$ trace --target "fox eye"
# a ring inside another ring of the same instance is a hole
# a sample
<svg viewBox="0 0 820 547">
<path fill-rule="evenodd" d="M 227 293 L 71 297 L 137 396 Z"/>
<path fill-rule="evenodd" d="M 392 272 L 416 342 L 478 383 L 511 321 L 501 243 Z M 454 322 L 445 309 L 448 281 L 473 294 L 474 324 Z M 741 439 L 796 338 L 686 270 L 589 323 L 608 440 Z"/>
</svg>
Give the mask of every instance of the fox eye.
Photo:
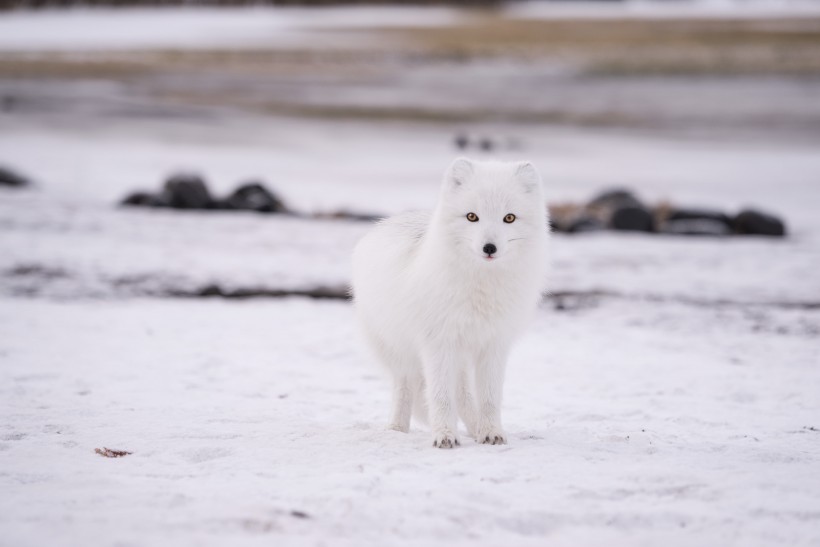
<svg viewBox="0 0 820 547">
<path fill-rule="evenodd" d="M 477 215 L 475 213 L 471 212 L 467 214 L 466 217 L 470 222 L 477 222 L 479 219 Z"/>
<path fill-rule="evenodd" d="M 516 220 L 516 216 L 514 214 L 510 213 L 505 216 L 503 220 L 504 220 L 505 223 L 512 223 Z"/>
</svg>

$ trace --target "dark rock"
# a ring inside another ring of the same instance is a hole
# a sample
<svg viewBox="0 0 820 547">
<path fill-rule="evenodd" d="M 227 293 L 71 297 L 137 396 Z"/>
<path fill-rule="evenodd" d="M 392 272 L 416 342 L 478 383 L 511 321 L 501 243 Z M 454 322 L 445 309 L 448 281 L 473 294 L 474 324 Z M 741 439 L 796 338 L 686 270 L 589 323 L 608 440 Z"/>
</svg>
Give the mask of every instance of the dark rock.
<svg viewBox="0 0 820 547">
<path fill-rule="evenodd" d="M 462 150 L 466 149 L 469 144 L 469 139 L 467 135 L 463 134 L 459 134 L 455 137 L 454 142 L 458 149 Z"/>
<path fill-rule="evenodd" d="M 7 168 L 0 166 L 0 186 L 5 186 L 16 187 L 18 188 L 27 186 L 31 184 L 30 180 L 23 176 Z"/>
<path fill-rule="evenodd" d="M 653 217 L 650 211 L 644 207 L 628 205 L 615 209 L 610 218 L 608 224 L 611 229 L 625 231 L 633 231 L 652 232 L 654 229 L 654 222 Z"/>
<path fill-rule="evenodd" d="M 760 211 L 748 209 L 750 210 L 744 210 L 737 214 L 733 220 L 733 225 L 735 233 L 745 235 L 756 235 L 779 236 L 781 237 L 786 235 L 786 228 L 784 222 L 780 219 L 772 215 Z"/>
<path fill-rule="evenodd" d="M 723 223 L 728 227 L 731 227 L 731 220 L 728 215 L 720 211 L 704 209 L 672 209 L 667 215 L 667 220 L 710 220 Z"/>
<path fill-rule="evenodd" d="M 704 209 L 677 209 L 673 208 L 660 215 L 658 220 L 660 225 L 659 231 L 667 234 L 709 236 L 725 236 L 732 232 L 732 222 L 729 216 L 720 211 Z"/>
<path fill-rule="evenodd" d="M 649 232 L 654 231 L 654 219 L 652 213 L 636 196 L 626 189 L 613 189 L 601 193 L 589 202 L 586 208 L 589 215 L 596 218 L 610 229 L 628 231 L 640 231 Z"/>
<path fill-rule="evenodd" d="M 178 174 L 171 177 L 166 181 L 162 196 L 170 207 L 181 209 L 206 209 L 211 207 L 213 200 L 203 179 L 197 175 L 189 174 Z"/>
<path fill-rule="evenodd" d="M 227 198 L 219 204 L 226 209 L 243 210 L 248 210 L 260 212 L 266 212 L 277 213 L 286 212 L 289 210 L 281 199 L 259 183 L 245 183 L 238 188 Z"/>
<path fill-rule="evenodd" d="M 159 195 L 146 192 L 134 192 L 122 200 L 121 204 L 131 206 L 163 207 L 168 207 L 169 204 L 163 195 Z"/>
<path fill-rule="evenodd" d="M 218 297 L 224 297 L 226 293 L 223 290 L 219 285 L 215 284 L 211 284 L 204 287 L 198 292 L 198 296 L 209 297 L 215 296 Z"/>
<path fill-rule="evenodd" d="M 590 201 L 587 206 L 591 208 L 608 208 L 613 209 L 626 206 L 634 206 L 643 207 L 643 205 L 632 192 L 625 189 L 616 188 L 602 192 Z"/>
<path fill-rule="evenodd" d="M 661 233 L 677 235 L 718 236 L 725 236 L 731 234 L 731 229 L 728 224 L 720 220 L 704 218 L 685 219 L 669 220 L 663 223 L 660 230 Z"/>
</svg>

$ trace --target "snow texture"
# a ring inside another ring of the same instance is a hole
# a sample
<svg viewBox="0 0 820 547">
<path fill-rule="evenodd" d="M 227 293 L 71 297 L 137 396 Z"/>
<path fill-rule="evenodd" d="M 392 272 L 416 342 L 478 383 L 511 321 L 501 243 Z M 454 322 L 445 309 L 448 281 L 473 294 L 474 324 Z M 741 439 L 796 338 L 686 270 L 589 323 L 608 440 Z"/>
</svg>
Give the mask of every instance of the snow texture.
<svg viewBox="0 0 820 547">
<path fill-rule="evenodd" d="M 389 391 L 375 368 L 360 356 L 349 305 L 293 300 L 271 302 L 173 301 L 60 302 L 4 299 L 0 308 L 2 370 L 0 452 L 0 527 L 3 545 L 265 544 L 346 545 L 544 544 L 813 545 L 820 541 L 818 396 L 817 323 L 808 326 L 799 312 L 779 311 L 757 314 L 741 309 L 615 302 L 570 313 L 542 311 L 511 357 L 504 414 L 509 446 L 466 444 L 452 452 L 432 449 L 428 432 L 414 427 L 408 435 L 384 429 Z M 101 446 L 134 452 L 126 457 L 105 460 L 92 450 Z"/>
</svg>

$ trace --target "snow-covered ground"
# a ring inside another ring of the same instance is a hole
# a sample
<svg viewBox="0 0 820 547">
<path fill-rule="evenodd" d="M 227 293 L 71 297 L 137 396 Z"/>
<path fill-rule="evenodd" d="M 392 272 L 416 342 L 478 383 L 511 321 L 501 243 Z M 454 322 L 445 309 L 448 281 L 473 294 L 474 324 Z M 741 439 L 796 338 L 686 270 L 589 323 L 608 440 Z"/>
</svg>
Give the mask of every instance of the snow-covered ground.
<svg viewBox="0 0 820 547">
<path fill-rule="evenodd" d="M 354 34 L 344 30 L 360 27 L 374 27 L 443 25 L 456 19 L 454 10 L 437 7 L 349 7 L 341 8 L 261 7 L 246 8 L 169 7 L 159 8 L 75 8 L 66 10 L 20 11 L 0 14 L 0 50 L 19 51 L 72 49 L 101 51 L 155 49 L 159 48 L 192 49 L 228 47 L 232 49 L 299 46 L 323 47 L 355 44 Z"/>
<path fill-rule="evenodd" d="M 389 393 L 375 368 L 359 355 L 349 305 L 292 300 L 259 302 L 137 300 L 65 302 L 3 299 L 0 305 L 2 376 L 0 391 L 0 527 L 3 545 L 301 545 L 544 545 L 816 545 L 820 538 L 820 449 L 816 315 L 810 329 L 802 312 L 765 310 L 763 323 L 753 310 L 619 302 L 567 314 L 544 309 L 512 355 L 504 409 L 509 446 L 464 445 L 451 451 L 432 449 L 428 432 L 415 427 L 408 435 L 384 430 Z M 122 459 L 104 459 L 92 451 L 101 446 L 134 452 Z"/>
<path fill-rule="evenodd" d="M 816 175 L 820 158 L 809 148 L 672 141 L 625 135 L 586 135 L 571 131 L 521 130 L 522 154 L 537 160 L 552 200 L 584 198 L 605 184 L 627 182 L 646 197 L 732 209 L 748 202 L 773 209 L 789 221 L 790 239 L 700 239 L 608 234 L 554 238 L 554 291 L 609 291 L 546 303 L 512 357 L 504 411 L 511 444 L 501 448 L 466 444 L 454 452 L 431 449 L 428 432 L 416 426 L 409 435 L 385 431 L 388 385 L 357 343 L 349 304 L 291 299 L 246 301 L 162 299 L 137 295 L 216 282 L 231 287 L 293 287 L 346 284 L 349 250 L 368 225 L 237 213 L 192 213 L 117 209 L 116 199 L 133 187 L 156 188 L 169 169 L 197 167 L 221 194 L 245 177 L 264 176 L 297 208 L 312 210 L 343 207 L 390 212 L 432 204 L 441 171 L 452 156 L 447 132 L 436 128 L 242 121 L 243 132 L 175 121 L 172 139 L 164 122 L 72 130 L 7 121 L 0 143 L 0 156 L 36 178 L 37 186 L 0 195 L 0 294 L 0 545 L 56 545 L 341 544 L 668 544 L 812 545 L 820 541 L 820 410 L 818 236 Z M 103 447 L 134 452 L 122 459 L 104 459 L 93 451 Z M 772 176 L 793 165 L 789 178 Z"/>
</svg>

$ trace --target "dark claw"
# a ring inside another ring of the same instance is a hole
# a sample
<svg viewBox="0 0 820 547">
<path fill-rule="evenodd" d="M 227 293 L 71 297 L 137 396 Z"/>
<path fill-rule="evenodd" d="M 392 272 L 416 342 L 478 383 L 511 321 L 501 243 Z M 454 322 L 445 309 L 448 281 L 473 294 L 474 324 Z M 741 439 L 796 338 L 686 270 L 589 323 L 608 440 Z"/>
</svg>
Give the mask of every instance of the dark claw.
<svg viewBox="0 0 820 547">
<path fill-rule="evenodd" d="M 460 445 L 459 441 L 446 438 L 440 441 L 436 440 L 433 441 L 433 447 L 452 449 L 453 448 Z"/>
<path fill-rule="evenodd" d="M 484 444 L 498 445 L 502 445 L 506 443 L 503 437 L 496 435 L 491 439 L 489 435 L 487 435 L 481 442 Z"/>
</svg>

